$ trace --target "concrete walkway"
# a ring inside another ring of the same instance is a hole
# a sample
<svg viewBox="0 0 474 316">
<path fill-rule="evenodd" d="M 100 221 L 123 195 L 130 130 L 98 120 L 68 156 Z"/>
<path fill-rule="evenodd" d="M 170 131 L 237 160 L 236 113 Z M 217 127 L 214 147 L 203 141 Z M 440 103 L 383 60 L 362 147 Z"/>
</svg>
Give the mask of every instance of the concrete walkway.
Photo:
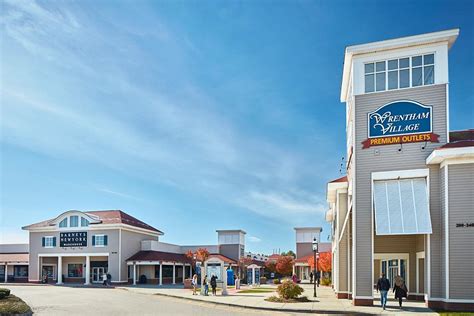
<svg viewBox="0 0 474 316">
<path fill-rule="evenodd" d="M 313 299 L 313 288 L 311 284 L 302 284 L 304 291 L 303 295 L 312 301 L 304 303 L 275 303 L 265 301 L 265 298 L 276 294 L 276 292 L 264 293 L 240 293 L 234 289 L 229 289 L 229 295 L 225 296 L 218 295 L 216 296 L 210 296 L 192 295 L 192 291 L 188 289 L 178 288 L 166 288 L 147 286 L 132 286 L 122 287 L 126 290 L 144 294 L 159 295 L 202 302 L 206 302 L 214 304 L 219 304 L 236 307 L 287 312 L 298 312 L 328 314 L 373 314 L 392 315 L 422 313 L 424 315 L 439 315 L 425 306 L 423 302 L 405 301 L 402 311 L 398 307 L 398 303 L 393 300 L 389 301 L 387 309 L 384 312 L 379 305 L 379 302 L 375 301 L 376 306 L 369 307 L 359 306 L 353 306 L 350 300 L 341 300 L 336 298 L 331 288 L 327 287 L 320 287 L 317 289 L 318 297 Z M 260 288 L 264 288 L 276 290 L 276 287 L 272 285 L 264 285 Z M 242 287 L 241 290 L 249 289 L 246 287 Z"/>
</svg>

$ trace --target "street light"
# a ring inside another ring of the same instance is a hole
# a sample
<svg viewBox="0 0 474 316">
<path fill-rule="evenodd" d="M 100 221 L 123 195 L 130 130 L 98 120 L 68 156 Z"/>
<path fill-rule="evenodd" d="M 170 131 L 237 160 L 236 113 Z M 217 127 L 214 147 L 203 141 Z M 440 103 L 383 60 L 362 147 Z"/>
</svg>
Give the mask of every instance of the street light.
<svg viewBox="0 0 474 316">
<path fill-rule="evenodd" d="M 314 288 L 313 297 L 317 297 L 316 288 L 316 272 L 317 274 L 316 266 L 317 258 L 316 258 L 318 250 L 318 243 L 315 236 L 312 243 L 312 246 L 314 257 L 313 279 L 314 283 Z"/>
</svg>

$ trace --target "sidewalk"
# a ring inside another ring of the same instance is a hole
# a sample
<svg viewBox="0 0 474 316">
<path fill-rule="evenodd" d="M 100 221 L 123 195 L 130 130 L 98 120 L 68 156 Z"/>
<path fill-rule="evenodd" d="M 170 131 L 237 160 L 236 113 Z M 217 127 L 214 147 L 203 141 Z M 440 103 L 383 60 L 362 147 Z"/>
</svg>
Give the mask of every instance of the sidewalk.
<svg viewBox="0 0 474 316">
<path fill-rule="evenodd" d="M 192 291 L 188 289 L 178 288 L 162 288 L 154 286 L 138 287 L 118 287 L 138 293 L 152 295 L 160 295 L 190 300 L 219 304 L 236 307 L 277 311 L 284 312 L 298 312 L 328 314 L 364 314 L 371 315 L 375 314 L 390 315 L 408 314 L 423 313 L 423 315 L 439 315 L 425 306 L 423 302 L 404 302 L 404 310 L 398 309 L 398 303 L 394 301 L 389 301 L 388 307 L 384 312 L 379 305 L 370 307 L 360 306 L 353 306 L 350 300 L 345 300 L 337 299 L 334 294 L 332 289 L 328 287 L 321 287 L 317 288 L 318 297 L 313 299 L 313 288 L 311 284 L 302 284 L 304 291 L 303 295 L 308 297 L 312 302 L 300 303 L 274 303 L 263 300 L 268 297 L 276 294 L 276 292 L 264 293 L 240 293 L 234 289 L 229 289 L 229 295 L 225 296 L 218 295 L 216 296 L 210 296 L 192 295 Z M 260 288 L 277 289 L 272 285 L 264 285 Z M 243 286 L 241 290 L 250 289 Z"/>
</svg>

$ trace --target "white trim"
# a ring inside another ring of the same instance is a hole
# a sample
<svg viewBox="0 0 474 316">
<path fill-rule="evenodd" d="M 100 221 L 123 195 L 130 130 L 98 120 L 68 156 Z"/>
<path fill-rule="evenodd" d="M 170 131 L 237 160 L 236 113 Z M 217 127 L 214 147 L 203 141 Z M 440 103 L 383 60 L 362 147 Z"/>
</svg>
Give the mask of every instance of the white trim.
<svg viewBox="0 0 474 316">
<path fill-rule="evenodd" d="M 53 280 L 57 280 L 57 264 L 55 263 L 40 263 L 40 271 L 41 271 L 40 275 L 42 279 L 42 271 L 43 267 L 48 266 L 52 266 L 53 268 Z"/>
<path fill-rule="evenodd" d="M 426 235 L 427 239 L 427 253 L 426 251 L 427 256 L 427 260 L 425 261 L 426 271 L 426 275 L 427 279 L 425 292 L 425 300 L 426 300 L 430 299 L 431 293 L 431 251 L 430 234 Z"/>
<path fill-rule="evenodd" d="M 429 175 L 429 168 L 426 168 L 422 169 L 400 170 L 389 171 L 377 172 L 372 172 L 371 177 L 372 175 L 372 181 L 377 180 L 386 180 L 410 178 L 428 177 Z"/>
<path fill-rule="evenodd" d="M 468 164 L 474 164 L 474 157 L 465 157 L 461 158 L 456 158 L 446 159 L 441 162 L 440 167 L 441 168 L 443 168 L 445 166 L 451 165 Z"/>
<path fill-rule="evenodd" d="M 118 280 L 121 281 L 121 273 L 122 255 L 122 231 L 119 227 L 119 242 L 118 257 L 119 261 L 118 262 Z M 128 271 L 127 272 L 127 277 L 128 275 Z M 128 269 L 128 267 L 126 268 Z"/>
<path fill-rule="evenodd" d="M 41 257 L 78 257 L 95 256 L 93 257 L 100 256 L 109 256 L 109 253 L 40 253 L 36 256 Z"/>
<path fill-rule="evenodd" d="M 449 189 L 448 180 L 448 166 L 445 166 L 444 174 L 445 178 L 445 183 L 444 181 L 445 187 L 445 203 L 444 207 L 445 215 L 445 294 L 447 299 L 449 299 L 450 295 L 449 294 L 449 279 L 450 281 L 449 274 L 449 219 L 449 194 L 448 187 Z"/>
<path fill-rule="evenodd" d="M 459 28 L 448 30 L 398 38 L 350 46 L 346 47 L 344 60 L 343 73 L 341 87 L 340 102 L 346 102 L 348 98 L 348 94 L 351 74 L 353 77 L 353 59 L 354 55 L 378 52 L 416 46 L 420 46 L 426 44 L 445 42 L 449 49 L 454 44 L 459 34 Z"/>
<path fill-rule="evenodd" d="M 92 237 L 95 239 L 94 242 L 95 244 L 91 246 L 93 247 L 106 247 L 105 242 L 105 238 L 106 234 L 94 234 Z M 97 238 L 98 236 L 103 238 L 102 239 L 103 243 L 99 245 L 97 245 Z"/>
<path fill-rule="evenodd" d="M 468 299 L 454 299 L 436 298 L 430 298 L 429 301 L 438 301 L 456 303 L 474 303 L 474 300 Z"/>
<path fill-rule="evenodd" d="M 474 160 L 474 145 L 469 147 L 446 148 L 444 149 L 436 149 L 430 154 L 426 160 L 426 164 L 439 164 L 448 159 L 452 161 L 451 164 L 462 163 L 472 163 Z"/>
<path fill-rule="evenodd" d="M 420 259 L 425 259 L 425 251 L 421 251 L 416 253 L 416 290 L 417 294 L 425 294 L 423 293 L 419 293 L 419 282 L 420 278 L 419 271 L 420 271 L 419 262 Z"/>
<path fill-rule="evenodd" d="M 450 128 L 449 113 L 450 115 L 449 106 L 449 78 L 446 79 L 448 79 L 448 83 L 446 83 L 446 127 L 447 143 L 451 142 L 450 141 Z M 446 67 L 448 70 L 449 65 L 449 61 L 447 64 L 446 62 Z M 447 76 L 449 76 L 449 71 L 447 71 Z"/>
<path fill-rule="evenodd" d="M 54 243 L 54 238 L 57 236 L 44 236 L 41 238 L 44 238 L 45 243 L 44 241 L 45 246 L 42 248 L 55 248 Z M 49 246 L 46 246 L 46 238 L 50 238 L 52 242 L 53 245 Z"/>
<path fill-rule="evenodd" d="M 141 233 L 149 235 L 156 237 L 163 235 L 163 232 L 156 232 L 146 229 L 133 226 L 126 224 L 95 224 L 85 227 L 75 227 L 74 231 L 75 230 L 89 231 L 90 230 L 105 230 L 118 229 L 120 228 L 124 230 Z M 64 229 L 59 229 L 55 226 L 37 227 L 27 228 L 27 226 L 21 229 L 36 232 L 49 232 L 53 231 L 56 232 L 60 232 Z"/>
</svg>

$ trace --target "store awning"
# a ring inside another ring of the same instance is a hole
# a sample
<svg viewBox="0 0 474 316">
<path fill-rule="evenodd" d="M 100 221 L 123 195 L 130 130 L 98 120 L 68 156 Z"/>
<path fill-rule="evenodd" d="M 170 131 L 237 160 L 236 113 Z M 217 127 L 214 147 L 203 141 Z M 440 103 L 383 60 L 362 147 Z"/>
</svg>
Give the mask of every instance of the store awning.
<svg viewBox="0 0 474 316">
<path fill-rule="evenodd" d="M 375 211 L 376 233 L 378 235 L 420 234 L 431 234 L 432 230 L 430 217 L 426 178 L 413 178 L 409 179 L 378 181 L 374 181 L 374 205 Z"/>
</svg>

